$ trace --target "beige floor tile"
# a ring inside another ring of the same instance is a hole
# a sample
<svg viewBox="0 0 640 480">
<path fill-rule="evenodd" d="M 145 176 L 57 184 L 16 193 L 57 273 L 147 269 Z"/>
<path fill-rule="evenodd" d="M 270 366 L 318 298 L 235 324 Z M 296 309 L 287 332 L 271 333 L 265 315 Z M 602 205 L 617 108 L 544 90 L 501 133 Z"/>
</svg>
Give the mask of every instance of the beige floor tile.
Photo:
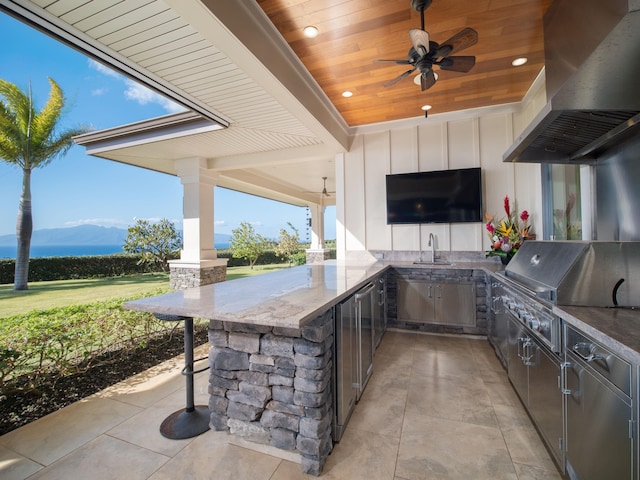
<svg viewBox="0 0 640 480">
<path fill-rule="evenodd" d="M 493 405 L 494 411 L 495 411 L 499 426 L 503 430 L 507 430 L 515 428 L 529 428 L 533 426 L 530 418 L 524 409 L 522 405 L 517 405 L 513 406 L 509 405 Z"/>
<path fill-rule="evenodd" d="M 123 422 L 107 432 L 109 435 L 141 447 L 146 448 L 154 452 L 173 457 L 194 439 L 175 440 L 164 437 L 159 430 L 162 421 L 174 412 L 184 407 L 185 401 L 184 390 L 179 390 L 129 419 Z"/>
<path fill-rule="evenodd" d="M 122 422 L 140 412 L 141 408 L 104 398 L 90 397 L 62 409 L 0 437 L 0 444 L 8 446 L 13 450 L 43 465 L 48 465 Z"/>
<path fill-rule="evenodd" d="M 270 479 L 282 460 L 278 458 L 228 444 L 226 432 L 209 431 L 197 437 L 177 455 L 151 476 L 148 480 L 173 480 L 178 479 L 201 480 L 239 480 L 243 479 L 252 480 L 265 480 Z"/>
<path fill-rule="evenodd" d="M 547 470 L 554 470 L 555 466 L 543 444 L 538 433 L 532 425 L 526 427 L 508 428 L 502 430 L 504 438 L 512 458 L 513 462 L 540 468 Z"/>
<path fill-rule="evenodd" d="M 310 480 L 320 478 L 325 478 L 324 475 L 316 476 L 311 475 L 303 473 L 301 469 L 300 465 L 292 462 L 283 460 L 274 473 L 270 480 Z"/>
<path fill-rule="evenodd" d="M 431 376 L 442 378 L 460 378 L 465 379 L 469 377 L 477 377 L 473 356 L 469 350 L 449 351 L 431 350 L 433 351 L 418 351 L 414 354 L 413 369 L 413 375 L 422 377 Z"/>
<path fill-rule="evenodd" d="M 428 416 L 471 423 L 493 427 L 497 427 L 497 420 L 487 392 L 482 381 L 472 377 L 466 377 L 464 382 L 459 378 L 429 376 L 422 378 L 415 378 L 413 374 L 407 399 L 406 417 Z"/>
<path fill-rule="evenodd" d="M 487 392 L 493 405 L 503 405 L 523 408 L 520 399 L 506 376 L 506 371 L 503 376 L 495 381 L 484 380 Z"/>
<path fill-rule="evenodd" d="M 557 470 L 547 470 L 540 468 L 516 463 L 514 464 L 519 480 L 563 480 Z"/>
<path fill-rule="evenodd" d="M 162 465 L 167 462 L 169 458 L 129 444 L 106 435 L 102 435 L 50 466 L 42 470 L 30 479 L 62 480 L 77 479 L 104 480 L 120 479 L 135 480 L 143 480 L 147 478 Z"/>
<path fill-rule="evenodd" d="M 0 446 L 0 478 L 3 480 L 22 480 L 42 469 L 42 465 L 32 461 L 18 454 L 7 448 Z"/>
<path fill-rule="evenodd" d="M 348 425 L 349 429 L 357 429 L 382 435 L 387 435 L 399 438 L 402 430 L 402 426 L 408 391 L 405 389 L 400 390 L 377 387 L 374 383 L 367 386 L 360 401 L 356 406 Z"/>
<path fill-rule="evenodd" d="M 515 470 L 499 429 L 460 422 L 427 417 L 412 417 L 406 416 L 397 460 L 396 477 L 411 480 L 499 480 L 517 480 Z"/>
<path fill-rule="evenodd" d="M 347 428 L 340 443 L 336 446 L 326 462 L 321 478 L 340 480 L 392 480 L 394 475 L 396 461 L 398 450 L 399 439 L 395 437 L 376 434 L 355 429 Z M 274 476 L 272 480 L 280 480 Z"/>
</svg>

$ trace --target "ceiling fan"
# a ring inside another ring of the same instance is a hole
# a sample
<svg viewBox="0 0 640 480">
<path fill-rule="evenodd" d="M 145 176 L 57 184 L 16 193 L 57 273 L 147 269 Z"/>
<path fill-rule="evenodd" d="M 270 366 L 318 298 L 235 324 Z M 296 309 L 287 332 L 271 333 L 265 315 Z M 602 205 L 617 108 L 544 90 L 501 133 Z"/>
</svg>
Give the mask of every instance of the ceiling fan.
<svg viewBox="0 0 640 480">
<path fill-rule="evenodd" d="M 321 192 L 306 192 L 309 193 L 319 194 L 325 197 L 329 197 L 335 192 L 331 192 L 327 191 L 326 184 L 327 178 L 329 177 L 324 176 L 322 177 L 321 177 L 323 181 L 323 188 Z"/>
<path fill-rule="evenodd" d="M 424 12 L 430 5 L 433 0 L 411 0 L 411 6 L 421 14 L 421 29 L 411 29 L 409 33 L 412 45 L 408 53 L 408 58 L 403 60 L 376 60 L 376 62 L 388 63 L 389 62 L 401 65 L 411 65 L 411 68 L 392 80 L 384 84 L 385 87 L 393 85 L 417 70 L 420 72 L 420 78 L 421 92 L 435 85 L 437 77 L 433 70 L 434 64 L 441 69 L 459 72 L 468 72 L 475 64 L 475 56 L 450 56 L 453 54 L 476 44 L 478 40 L 478 34 L 474 29 L 467 27 L 462 30 L 441 44 L 431 40 L 428 33 L 425 29 Z"/>
</svg>

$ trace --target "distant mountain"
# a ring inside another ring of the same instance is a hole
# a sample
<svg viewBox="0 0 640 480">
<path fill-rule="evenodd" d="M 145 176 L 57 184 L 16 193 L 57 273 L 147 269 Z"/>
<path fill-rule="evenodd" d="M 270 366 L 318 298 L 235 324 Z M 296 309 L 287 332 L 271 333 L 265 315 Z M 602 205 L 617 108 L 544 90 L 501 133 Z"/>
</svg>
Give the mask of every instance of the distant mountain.
<svg viewBox="0 0 640 480">
<path fill-rule="evenodd" d="M 65 245 L 123 245 L 127 235 L 127 230 L 113 227 L 104 227 L 93 225 L 83 225 L 74 227 L 45 229 L 33 231 L 31 245 L 38 246 Z M 0 235 L 0 246 L 16 246 L 16 234 Z M 228 244 L 231 236 L 226 234 L 214 234 L 214 244 Z"/>
</svg>

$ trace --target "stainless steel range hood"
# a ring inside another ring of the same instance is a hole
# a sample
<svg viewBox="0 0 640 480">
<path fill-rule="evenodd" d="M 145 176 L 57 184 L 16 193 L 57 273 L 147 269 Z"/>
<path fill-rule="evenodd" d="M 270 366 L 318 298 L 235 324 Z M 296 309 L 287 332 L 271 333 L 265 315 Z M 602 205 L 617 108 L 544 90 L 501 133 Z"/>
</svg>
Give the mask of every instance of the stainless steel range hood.
<svg viewBox="0 0 640 480">
<path fill-rule="evenodd" d="M 504 162 L 563 163 L 592 163 L 603 152 L 631 137 L 640 134 L 640 21 L 640 0 L 556 0 L 549 8 L 544 20 L 545 52 L 545 78 L 548 103 L 502 157 Z"/>
</svg>

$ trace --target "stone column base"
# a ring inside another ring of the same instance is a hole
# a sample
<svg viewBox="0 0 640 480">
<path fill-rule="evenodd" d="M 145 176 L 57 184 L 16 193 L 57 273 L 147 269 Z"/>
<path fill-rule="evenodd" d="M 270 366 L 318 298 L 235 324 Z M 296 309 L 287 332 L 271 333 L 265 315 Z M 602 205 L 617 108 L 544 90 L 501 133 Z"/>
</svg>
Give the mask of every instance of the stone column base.
<svg viewBox="0 0 640 480">
<path fill-rule="evenodd" d="M 306 252 L 306 263 L 309 264 L 316 263 L 320 263 L 330 258 L 330 249 L 308 249 L 304 252 Z"/>
<path fill-rule="evenodd" d="M 209 260 L 198 262 L 187 262 L 179 260 L 169 262 L 170 266 L 170 288 L 174 290 L 181 290 L 226 281 L 227 259 L 218 259 L 216 260 Z"/>
</svg>

